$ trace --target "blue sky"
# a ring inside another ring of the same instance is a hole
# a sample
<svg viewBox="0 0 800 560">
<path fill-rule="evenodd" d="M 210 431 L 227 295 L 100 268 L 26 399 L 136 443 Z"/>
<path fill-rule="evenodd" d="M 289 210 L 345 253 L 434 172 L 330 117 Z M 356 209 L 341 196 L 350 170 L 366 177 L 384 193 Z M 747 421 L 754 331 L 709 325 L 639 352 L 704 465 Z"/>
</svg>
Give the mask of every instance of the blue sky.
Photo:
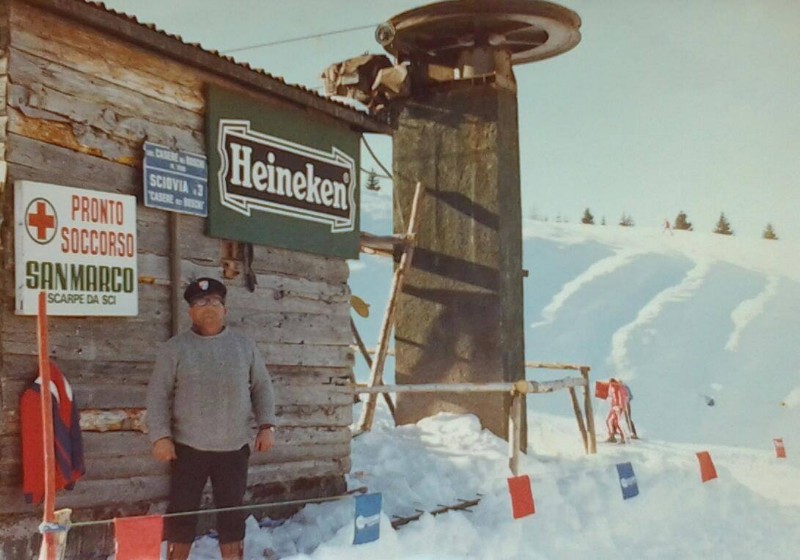
<svg viewBox="0 0 800 560">
<path fill-rule="evenodd" d="M 711 231 L 723 211 L 738 236 L 756 238 L 770 221 L 781 238 L 800 242 L 800 156 L 800 63 L 800 3 L 795 0 L 604 0 L 568 0 L 560 3 L 582 16 L 582 42 L 572 51 L 550 60 L 516 67 L 519 101 L 523 214 L 578 221 L 585 207 L 614 225 L 624 212 L 632 216 L 637 226 L 658 226 L 684 209 L 696 230 Z M 374 24 L 425 2 L 402 0 L 298 0 L 292 3 L 269 0 L 107 0 L 105 4 L 210 49 L 225 50 Z M 319 88 L 319 74 L 328 64 L 367 52 L 381 52 L 370 29 L 236 52 L 233 56 L 293 83 Z M 391 165 L 391 140 L 386 137 L 368 137 L 383 163 Z M 368 155 L 364 153 L 364 166 L 373 167 Z"/>
</svg>

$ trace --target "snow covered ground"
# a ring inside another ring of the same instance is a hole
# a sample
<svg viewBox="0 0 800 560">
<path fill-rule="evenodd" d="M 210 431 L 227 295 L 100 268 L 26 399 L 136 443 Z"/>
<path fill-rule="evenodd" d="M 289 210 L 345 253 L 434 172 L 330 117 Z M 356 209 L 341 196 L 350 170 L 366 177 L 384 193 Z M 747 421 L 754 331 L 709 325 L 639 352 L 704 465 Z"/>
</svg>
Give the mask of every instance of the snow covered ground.
<svg viewBox="0 0 800 560">
<path fill-rule="evenodd" d="M 800 265 L 797 244 L 742 239 L 699 232 L 662 232 L 660 228 L 573 225 L 527 222 L 525 232 L 525 266 L 531 273 L 525 284 L 526 360 L 581 363 L 592 367 L 592 379 L 623 378 L 634 390 L 633 415 L 642 439 L 629 445 L 600 444 L 597 455 L 585 456 L 567 395 L 557 394 L 528 398 L 530 454 L 521 459 L 520 472 L 530 476 L 537 514 L 513 521 L 508 490 L 507 443 L 484 431 L 471 415 L 442 415 L 396 429 L 382 410 L 372 432 L 353 440 L 353 465 L 348 485 L 383 494 L 381 537 L 377 542 L 353 547 L 353 499 L 308 506 L 281 526 L 262 529 L 250 518 L 245 557 L 327 560 L 641 558 L 666 559 L 705 558 L 795 558 L 800 550 Z M 390 263 L 367 258 L 351 267 L 351 290 L 373 305 L 370 319 L 356 319 L 369 347 L 374 345 L 391 275 Z M 390 515 L 405 515 L 479 497 L 482 501 L 469 512 L 453 511 L 392 530 Z M 615 464 L 630 461 L 639 484 L 640 496 L 623 501 Z M 710 451 L 720 478 L 704 484 L 700 480 L 697 451 Z M 192 559 L 218 559 L 214 541 L 207 537 L 196 542 Z M 771 440 L 782 436 L 789 458 L 777 460 Z M 595 422 L 602 427 L 607 405 L 595 399 Z M 528 379 L 554 379 L 562 375 L 529 370 Z M 366 369 L 359 364 L 356 376 L 365 381 Z"/>
</svg>

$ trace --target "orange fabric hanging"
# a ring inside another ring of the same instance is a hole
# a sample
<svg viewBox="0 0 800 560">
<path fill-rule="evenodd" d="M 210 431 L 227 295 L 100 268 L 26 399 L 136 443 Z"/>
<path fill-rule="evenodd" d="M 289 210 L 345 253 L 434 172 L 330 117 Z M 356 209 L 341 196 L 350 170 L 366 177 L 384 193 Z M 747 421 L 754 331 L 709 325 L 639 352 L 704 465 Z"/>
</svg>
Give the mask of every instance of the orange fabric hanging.
<svg viewBox="0 0 800 560">
<path fill-rule="evenodd" d="M 530 479 L 528 475 L 508 478 L 508 485 L 511 496 L 513 518 L 518 519 L 535 513 L 535 507 L 531 487 Z"/>
<path fill-rule="evenodd" d="M 702 483 L 704 483 L 710 480 L 717 478 L 717 473 L 709 452 L 703 451 L 696 454 L 698 458 L 700 466 Z"/>
<path fill-rule="evenodd" d="M 160 558 L 163 526 L 163 517 L 159 515 L 149 516 L 114 518 L 116 560 L 148 560 Z"/>
<path fill-rule="evenodd" d="M 50 383 L 55 466 L 55 491 L 65 488 L 71 489 L 75 482 L 85 473 L 82 438 L 79 423 L 79 412 L 73 401 L 72 388 L 55 362 L 49 361 Z M 27 502 L 37 504 L 43 501 L 45 492 L 43 428 L 41 398 L 42 382 L 40 376 L 29 388 L 24 391 L 20 399 L 20 414 L 23 475 L 23 491 Z"/>
</svg>

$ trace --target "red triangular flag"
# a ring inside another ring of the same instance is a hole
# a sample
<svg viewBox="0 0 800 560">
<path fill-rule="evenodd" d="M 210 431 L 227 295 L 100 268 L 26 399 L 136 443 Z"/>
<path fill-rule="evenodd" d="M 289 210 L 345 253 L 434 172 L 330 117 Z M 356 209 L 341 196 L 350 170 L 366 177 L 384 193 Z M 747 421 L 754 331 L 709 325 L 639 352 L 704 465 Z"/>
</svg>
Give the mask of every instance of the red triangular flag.
<svg viewBox="0 0 800 560">
<path fill-rule="evenodd" d="M 595 397 L 599 399 L 604 399 L 604 400 L 608 398 L 609 384 L 604 382 L 597 381 L 595 385 Z"/>
<path fill-rule="evenodd" d="M 786 458 L 786 453 L 784 445 L 782 438 L 776 438 L 773 440 L 774 444 L 777 458 Z"/>
<path fill-rule="evenodd" d="M 163 522 L 163 517 L 159 515 L 153 516 L 114 518 L 115 536 L 115 546 L 116 560 L 150 560 L 160 558 Z"/>
<path fill-rule="evenodd" d="M 513 519 L 518 519 L 535 513 L 534 503 L 532 493 L 530 479 L 528 475 L 508 478 L 508 485 L 511 498 Z"/>
<path fill-rule="evenodd" d="M 713 479 L 717 478 L 717 473 L 709 452 L 705 451 L 701 452 L 697 452 L 696 454 L 700 463 L 701 477 L 703 483 Z"/>
</svg>

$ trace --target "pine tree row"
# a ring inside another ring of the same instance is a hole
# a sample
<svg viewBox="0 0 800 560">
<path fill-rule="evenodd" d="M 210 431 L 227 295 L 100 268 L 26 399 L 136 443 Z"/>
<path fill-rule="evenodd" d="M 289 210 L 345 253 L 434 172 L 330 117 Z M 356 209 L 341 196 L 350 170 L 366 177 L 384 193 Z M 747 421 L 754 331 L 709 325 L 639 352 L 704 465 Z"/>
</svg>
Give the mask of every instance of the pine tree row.
<svg viewBox="0 0 800 560">
<path fill-rule="evenodd" d="M 670 225 L 668 220 L 665 223 L 665 229 L 670 228 L 677 230 L 693 231 L 693 224 L 689 222 L 685 212 L 680 211 L 674 220 L 674 224 Z M 722 212 L 713 233 L 724 235 L 733 235 L 734 231 L 731 227 L 730 223 Z M 768 223 L 765 228 L 762 234 L 762 238 L 770 240 L 777 240 L 779 239 L 771 223 Z M 628 213 L 623 213 L 618 224 L 624 227 L 631 227 L 635 225 L 633 218 Z M 589 208 L 586 208 L 581 219 L 581 223 L 590 225 L 594 225 L 594 217 Z M 605 225 L 605 218 L 603 218 L 602 225 Z"/>
</svg>

